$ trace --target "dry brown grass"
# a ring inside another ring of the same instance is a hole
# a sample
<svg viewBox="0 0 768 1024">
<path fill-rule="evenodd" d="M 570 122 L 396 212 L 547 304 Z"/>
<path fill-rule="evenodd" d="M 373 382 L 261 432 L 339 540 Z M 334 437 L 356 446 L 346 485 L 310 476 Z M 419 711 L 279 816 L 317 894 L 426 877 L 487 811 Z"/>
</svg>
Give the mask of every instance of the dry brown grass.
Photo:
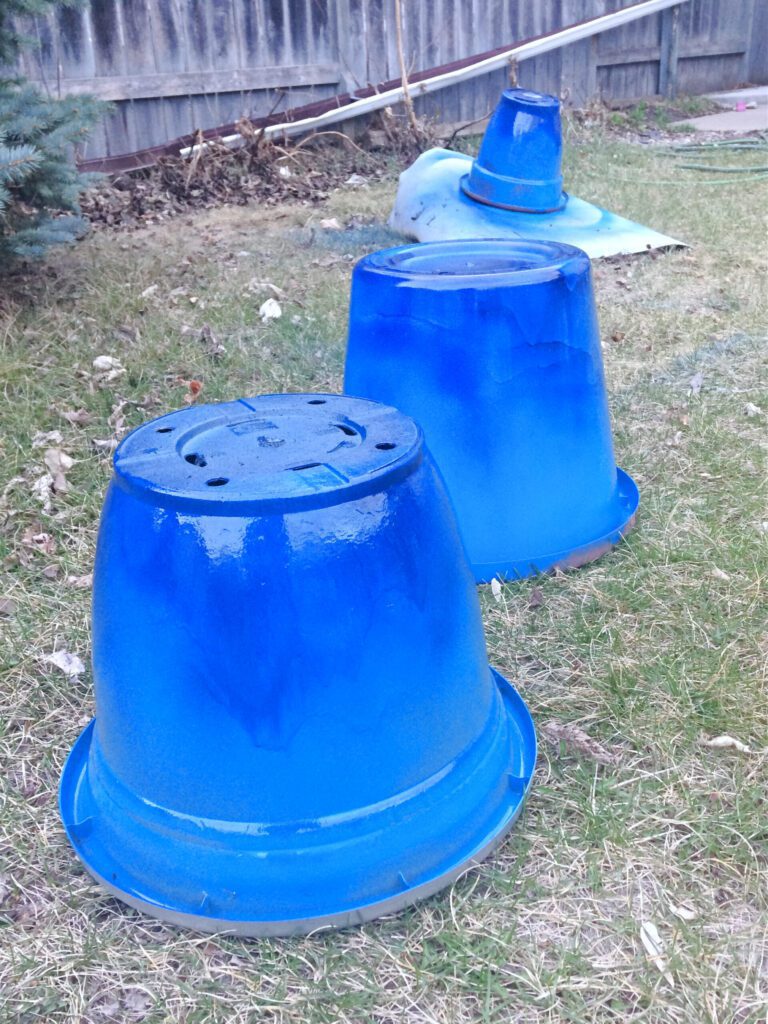
<svg viewBox="0 0 768 1024">
<path fill-rule="evenodd" d="M 392 198 L 392 184 L 334 192 L 322 212 L 296 207 L 210 211 L 136 234 L 95 237 L 15 289 L 0 320 L 0 363 L 5 401 L 0 449 L 0 492 L 16 477 L 0 509 L 0 555 L 5 561 L 2 595 L 15 606 L 2 620 L 0 692 L 0 1019 L 1 1023 L 143 1021 L 147 1024 L 509 1024 L 607 1024 L 757 1024 L 765 1021 L 768 989 L 766 778 L 768 719 L 766 680 L 766 415 L 746 416 L 747 402 L 768 409 L 760 188 L 634 187 L 611 176 L 663 179 L 669 166 L 653 153 L 596 140 L 571 154 L 572 190 L 692 242 L 691 250 L 598 265 L 596 281 L 620 461 L 639 481 L 644 498 L 638 529 L 616 553 L 576 573 L 505 586 L 498 601 L 484 587 L 482 600 L 492 661 L 519 683 L 543 733 L 548 722 L 580 727 L 616 760 L 604 766 L 579 747 L 545 744 L 527 813 L 496 857 L 427 904 L 360 929 L 293 940 L 250 942 L 174 931 L 121 907 L 87 880 L 63 837 L 55 805 L 57 778 L 68 749 L 93 709 L 90 677 L 69 681 L 39 657 L 62 646 L 88 660 L 90 595 L 65 583 L 91 568 L 96 518 L 110 466 L 92 441 L 113 436 L 109 418 L 122 400 L 126 428 L 181 403 L 187 379 L 199 379 L 208 401 L 265 391 L 340 387 L 349 269 L 354 258 L 389 238 L 380 223 Z M 71 490 L 45 515 L 29 487 L 42 468 L 42 450 L 30 446 L 35 431 L 54 429 L 77 461 L 69 475 Z M 92 358 L 102 353 L 118 357 L 127 373 L 106 388 L 90 380 Z M 266 280 L 284 290 L 284 317 L 267 326 L 257 320 Z M 648 957 L 639 935 L 643 921 L 654 922 L 667 947 L 664 973 Z M 727 733 L 750 745 L 753 754 L 704 747 L 701 739 Z M 43 554 L 24 543 L 30 529 L 49 534 L 53 548 Z M 59 413 L 83 407 L 92 414 L 89 426 L 72 426 Z M 341 233 L 319 228 L 320 216 L 354 225 Z"/>
</svg>

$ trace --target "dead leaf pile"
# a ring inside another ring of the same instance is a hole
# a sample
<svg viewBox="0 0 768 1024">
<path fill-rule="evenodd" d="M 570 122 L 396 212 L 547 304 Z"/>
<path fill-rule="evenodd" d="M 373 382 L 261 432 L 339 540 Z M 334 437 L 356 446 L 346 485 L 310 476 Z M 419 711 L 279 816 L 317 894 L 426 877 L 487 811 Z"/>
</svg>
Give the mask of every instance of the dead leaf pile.
<svg viewBox="0 0 768 1024">
<path fill-rule="evenodd" d="M 306 205 L 322 202 L 333 188 L 362 179 L 362 183 L 380 178 L 386 169 L 382 161 L 345 138 L 338 144 L 319 141 L 278 145 L 264 137 L 262 132 L 244 119 L 236 125 L 243 137 L 243 145 L 233 149 L 214 139 L 188 157 L 164 156 L 151 168 L 100 182 L 84 194 L 80 205 L 92 224 L 108 226 L 131 226 L 160 222 L 191 209 L 202 209 L 225 205 L 243 205 L 256 201 L 262 206 L 288 202 Z M 285 162 L 287 158 L 291 160 L 290 169 Z"/>
</svg>

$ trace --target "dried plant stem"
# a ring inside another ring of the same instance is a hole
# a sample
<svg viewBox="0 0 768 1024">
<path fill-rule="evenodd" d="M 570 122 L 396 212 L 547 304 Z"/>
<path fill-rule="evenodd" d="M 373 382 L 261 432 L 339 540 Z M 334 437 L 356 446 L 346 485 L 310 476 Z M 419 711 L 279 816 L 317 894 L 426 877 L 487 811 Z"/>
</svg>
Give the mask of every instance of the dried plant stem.
<svg viewBox="0 0 768 1024">
<path fill-rule="evenodd" d="M 395 0 L 395 14 L 396 40 L 403 92 L 403 102 L 406 109 L 407 118 L 415 140 L 418 144 L 420 138 L 420 132 L 409 87 L 405 59 L 403 39 L 402 14 L 402 0 Z"/>
</svg>

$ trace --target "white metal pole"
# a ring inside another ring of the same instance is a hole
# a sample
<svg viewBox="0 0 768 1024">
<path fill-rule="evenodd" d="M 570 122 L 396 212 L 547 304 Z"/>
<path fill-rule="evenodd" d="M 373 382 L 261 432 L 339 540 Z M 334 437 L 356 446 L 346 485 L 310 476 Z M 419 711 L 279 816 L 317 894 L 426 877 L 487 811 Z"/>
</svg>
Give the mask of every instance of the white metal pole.
<svg viewBox="0 0 768 1024">
<path fill-rule="evenodd" d="M 521 44 L 502 53 L 457 70 L 447 72 L 419 82 L 409 82 L 409 89 L 413 95 L 427 94 L 454 85 L 516 62 L 520 62 L 684 3 L 689 0 L 645 0 L 640 3 L 557 31 L 549 35 Z M 279 136 L 285 138 L 305 133 L 327 125 L 351 119 L 402 101 L 404 91 L 402 85 L 308 118 L 268 126 L 263 129 L 263 135 L 268 138 Z M 206 146 L 206 142 L 180 150 L 180 156 L 187 156 Z M 215 140 L 227 144 L 239 142 L 243 136 L 235 134 Z"/>
</svg>

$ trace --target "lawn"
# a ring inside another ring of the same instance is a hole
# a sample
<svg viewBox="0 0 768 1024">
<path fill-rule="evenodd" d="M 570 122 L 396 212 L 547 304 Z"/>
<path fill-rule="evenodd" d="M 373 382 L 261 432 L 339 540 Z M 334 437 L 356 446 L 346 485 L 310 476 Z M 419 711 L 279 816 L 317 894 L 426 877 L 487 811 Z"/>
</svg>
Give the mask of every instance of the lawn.
<svg viewBox="0 0 768 1024">
<path fill-rule="evenodd" d="M 99 232 L 9 286 L 0 299 L 0 378 L 3 390 L 0 485 L 0 1023 L 291 1024 L 608 1024 L 761 1024 L 768 1013 L 768 679 L 768 523 L 766 473 L 768 397 L 764 184 L 721 174 L 682 170 L 658 148 L 634 146 L 594 131 L 572 137 L 566 161 L 569 190 L 688 242 L 692 248 L 596 264 L 595 281 L 619 463 L 635 477 L 643 494 L 638 526 L 620 550 L 581 570 L 480 591 L 491 661 L 518 684 L 540 729 L 541 757 L 527 811 L 499 852 L 445 893 L 401 914 L 357 929 L 290 940 L 248 941 L 176 931 L 126 909 L 97 889 L 77 863 L 59 824 L 55 792 L 65 755 L 94 710 L 90 669 L 69 676 L 45 657 L 63 650 L 89 663 L 89 574 L 97 521 L 115 439 L 147 418 L 181 406 L 201 382 L 200 401 L 220 401 L 260 392 L 340 389 L 350 268 L 363 252 L 396 242 L 384 226 L 395 178 L 336 189 L 322 205 L 227 208 L 194 213 L 131 232 Z M 68 454 L 47 457 L 64 479 L 51 495 L 44 460 L 50 448 Z M 267 298 L 278 298 L 283 316 L 262 324 L 258 310 Z M 665 948 L 654 958 L 645 944 L 656 930 Z M 748 748 L 706 745 L 726 735 Z M 320 224 L 335 217 L 342 230 Z"/>
</svg>

